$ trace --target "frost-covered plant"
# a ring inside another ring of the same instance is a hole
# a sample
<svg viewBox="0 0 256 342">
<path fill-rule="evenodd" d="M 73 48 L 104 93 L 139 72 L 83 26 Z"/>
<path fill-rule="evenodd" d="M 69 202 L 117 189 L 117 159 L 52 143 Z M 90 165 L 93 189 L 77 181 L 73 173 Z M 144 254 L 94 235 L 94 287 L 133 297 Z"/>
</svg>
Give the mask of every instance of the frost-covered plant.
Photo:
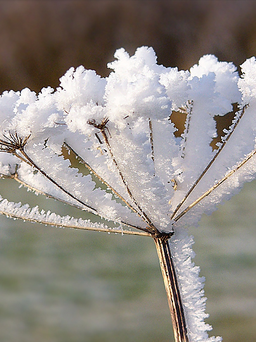
<svg viewBox="0 0 256 342">
<path fill-rule="evenodd" d="M 0 99 L 0 170 L 2 178 L 12 178 L 28 188 L 91 213 L 98 217 L 98 223 L 57 215 L 1 198 L 0 212 L 10 217 L 57 226 L 145 236 L 150 236 L 154 239 L 159 258 L 169 303 L 176 342 L 222 341 L 220 337 L 208 337 L 207 331 L 212 328 L 205 322 L 205 301 L 203 289 L 203 279 L 199 277 L 199 269 L 191 262 L 194 255 L 192 250 L 193 238 L 189 236 L 186 227 L 197 224 L 203 212 L 209 214 L 216 209 L 216 205 L 228 199 L 239 190 L 244 182 L 254 180 L 256 173 L 255 153 L 256 119 L 256 60 L 252 58 L 243 63 L 241 78 L 232 63 L 220 62 L 213 55 L 205 55 L 189 72 L 157 65 L 154 49 L 142 47 L 131 58 L 122 48 L 115 53 L 116 61 L 108 65 L 112 71 L 108 77 L 102 78 L 93 71 L 80 67 L 76 69 L 72 68 L 61 78 L 59 88 L 55 91 L 51 88 L 45 88 L 37 95 L 28 89 L 17 92 L 11 91 L 3 93 Z M 224 130 L 218 143 L 216 123 L 220 117 L 231 112 L 235 115 L 230 127 Z M 177 129 L 180 119 L 185 120 L 184 129 Z M 77 158 L 77 163 L 73 162 L 71 156 Z M 81 167 L 87 171 L 82 174 Z"/>
</svg>

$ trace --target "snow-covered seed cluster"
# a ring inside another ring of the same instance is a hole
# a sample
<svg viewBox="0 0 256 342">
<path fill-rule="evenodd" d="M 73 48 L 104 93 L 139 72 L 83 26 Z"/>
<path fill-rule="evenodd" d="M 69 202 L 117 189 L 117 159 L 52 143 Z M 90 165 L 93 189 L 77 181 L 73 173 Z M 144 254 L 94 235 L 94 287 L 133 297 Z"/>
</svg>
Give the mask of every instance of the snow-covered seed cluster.
<svg viewBox="0 0 256 342">
<path fill-rule="evenodd" d="M 219 62 L 215 56 L 207 55 L 188 71 L 158 65 L 153 48 L 141 47 L 131 57 L 121 48 L 115 54 L 116 60 L 108 65 L 112 71 L 108 77 L 102 78 L 93 71 L 82 67 L 72 68 L 60 79 L 60 86 L 55 90 L 45 87 L 38 95 L 26 88 L 20 92 L 6 91 L 0 97 L 0 170 L 2 177 L 11 177 L 32 189 L 124 226 L 135 228 L 144 233 L 174 233 L 171 244 L 178 269 L 178 275 L 185 305 L 193 341 L 206 341 L 205 332 L 209 327 L 203 323 L 204 300 L 198 300 L 202 293 L 197 271 L 187 259 L 191 260 L 190 239 L 184 237 L 183 227 L 197 224 L 203 212 L 210 213 L 216 209 L 216 205 L 228 199 L 240 189 L 244 182 L 254 180 L 256 172 L 255 153 L 256 119 L 256 58 L 248 59 L 242 66 L 242 77 L 232 63 Z M 1 212 L 13 217 L 59 225 L 63 222 L 71 222 L 73 218 L 62 219 L 55 215 L 46 214 L 2 200 L 0 207 Z M 216 149 L 212 147 L 212 140 L 217 137 L 216 118 L 233 111 L 237 107 L 231 126 L 224 131 Z M 83 175 L 71 165 L 64 152 L 74 154 L 89 172 Z M 184 130 L 181 135 L 176 135 L 177 125 L 172 119 L 174 111 L 177 117 L 186 117 Z M 196 301 L 189 292 L 189 286 L 182 272 L 184 268 L 198 286 L 198 292 L 191 286 L 191 293 L 195 292 Z M 102 229 L 102 223 L 91 223 L 88 219 L 85 226 Z M 198 311 L 189 309 L 191 302 L 198 305 Z M 103 183 L 103 187 L 95 186 L 95 177 Z M 182 230 L 182 239 L 177 238 Z M 210 341 L 220 341 L 211 337 Z"/>
</svg>

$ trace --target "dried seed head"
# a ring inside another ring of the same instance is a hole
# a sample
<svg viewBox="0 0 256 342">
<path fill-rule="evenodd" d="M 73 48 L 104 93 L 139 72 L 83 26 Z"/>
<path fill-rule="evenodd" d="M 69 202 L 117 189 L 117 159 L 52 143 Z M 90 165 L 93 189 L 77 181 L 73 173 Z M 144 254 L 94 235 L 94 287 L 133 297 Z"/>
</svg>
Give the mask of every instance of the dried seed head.
<svg viewBox="0 0 256 342">
<path fill-rule="evenodd" d="M 3 134 L 3 138 L 5 139 L 0 139 L 0 152 L 4 152 L 14 154 L 16 154 L 17 149 L 18 150 L 23 150 L 27 142 L 31 135 L 31 134 L 24 138 L 21 138 L 17 133 L 13 133 L 9 132 L 7 136 L 7 134 Z"/>
</svg>

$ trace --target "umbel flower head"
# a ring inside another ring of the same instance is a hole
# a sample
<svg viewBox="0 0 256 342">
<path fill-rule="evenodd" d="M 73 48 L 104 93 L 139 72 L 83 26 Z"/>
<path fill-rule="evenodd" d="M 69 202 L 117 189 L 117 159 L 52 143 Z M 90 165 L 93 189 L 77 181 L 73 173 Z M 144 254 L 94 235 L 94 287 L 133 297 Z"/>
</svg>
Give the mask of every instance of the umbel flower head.
<svg viewBox="0 0 256 342">
<path fill-rule="evenodd" d="M 202 282 L 191 260 L 193 253 L 191 249 L 192 240 L 183 228 L 198 223 L 203 212 L 210 214 L 218 204 L 228 199 L 240 189 L 244 182 L 255 178 L 256 166 L 255 160 L 256 98 L 256 62 L 254 57 L 243 64 L 241 78 L 232 63 L 219 62 L 215 56 L 207 55 L 188 71 L 158 65 L 153 48 L 141 47 L 131 56 L 121 48 L 115 54 L 116 60 L 108 65 L 112 71 L 108 77 L 102 78 L 93 71 L 82 67 L 72 68 L 60 79 L 60 86 L 55 90 L 45 87 L 38 95 L 26 88 L 20 92 L 6 91 L 0 96 L 0 172 L 3 177 L 13 178 L 33 190 L 92 213 L 106 221 L 97 223 L 43 212 L 2 199 L 0 206 L 0 211 L 9 216 L 60 226 L 110 231 L 169 238 L 179 284 L 187 322 L 187 333 L 191 341 L 219 341 L 219 338 L 208 338 L 207 331 L 211 328 L 203 322 L 205 317 Z M 221 133 L 217 143 L 218 132 L 216 122 L 230 112 L 234 114 L 232 124 Z M 87 171 L 84 175 L 72 163 L 69 154 L 75 155 Z M 110 220 L 116 224 L 116 228 L 107 227 Z M 96 186 L 95 179 L 101 182 L 101 186 Z"/>
</svg>

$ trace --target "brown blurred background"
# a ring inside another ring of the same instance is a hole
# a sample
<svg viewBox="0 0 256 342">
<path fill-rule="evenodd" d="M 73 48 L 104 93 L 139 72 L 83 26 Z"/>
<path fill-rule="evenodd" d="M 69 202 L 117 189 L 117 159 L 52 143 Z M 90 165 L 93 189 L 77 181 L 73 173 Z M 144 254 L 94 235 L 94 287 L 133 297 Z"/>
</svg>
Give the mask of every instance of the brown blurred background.
<svg viewBox="0 0 256 342">
<path fill-rule="evenodd" d="M 156 51 L 159 63 L 168 66 L 177 66 L 182 69 L 191 67 L 203 54 L 212 53 L 222 60 L 232 61 L 237 65 L 241 64 L 246 58 L 256 54 L 256 24 L 255 20 L 256 2 L 252 1 L 192 1 L 161 1 L 117 0 L 67 1 L 14 0 L 0 2 L 0 92 L 9 89 L 20 90 L 26 86 L 38 92 L 42 87 L 50 85 L 55 88 L 59 83 L 59 79 L 71 65 L 75 67 L 81 64 L 88 68 L 94 69 L 103 76 L 109 74 L 105 64 L 113 59 L 113 53 L 118 48 L 123 47 L 132 55 L 137 47 L 143 45 L 152 46 Z"/>
</svg>

